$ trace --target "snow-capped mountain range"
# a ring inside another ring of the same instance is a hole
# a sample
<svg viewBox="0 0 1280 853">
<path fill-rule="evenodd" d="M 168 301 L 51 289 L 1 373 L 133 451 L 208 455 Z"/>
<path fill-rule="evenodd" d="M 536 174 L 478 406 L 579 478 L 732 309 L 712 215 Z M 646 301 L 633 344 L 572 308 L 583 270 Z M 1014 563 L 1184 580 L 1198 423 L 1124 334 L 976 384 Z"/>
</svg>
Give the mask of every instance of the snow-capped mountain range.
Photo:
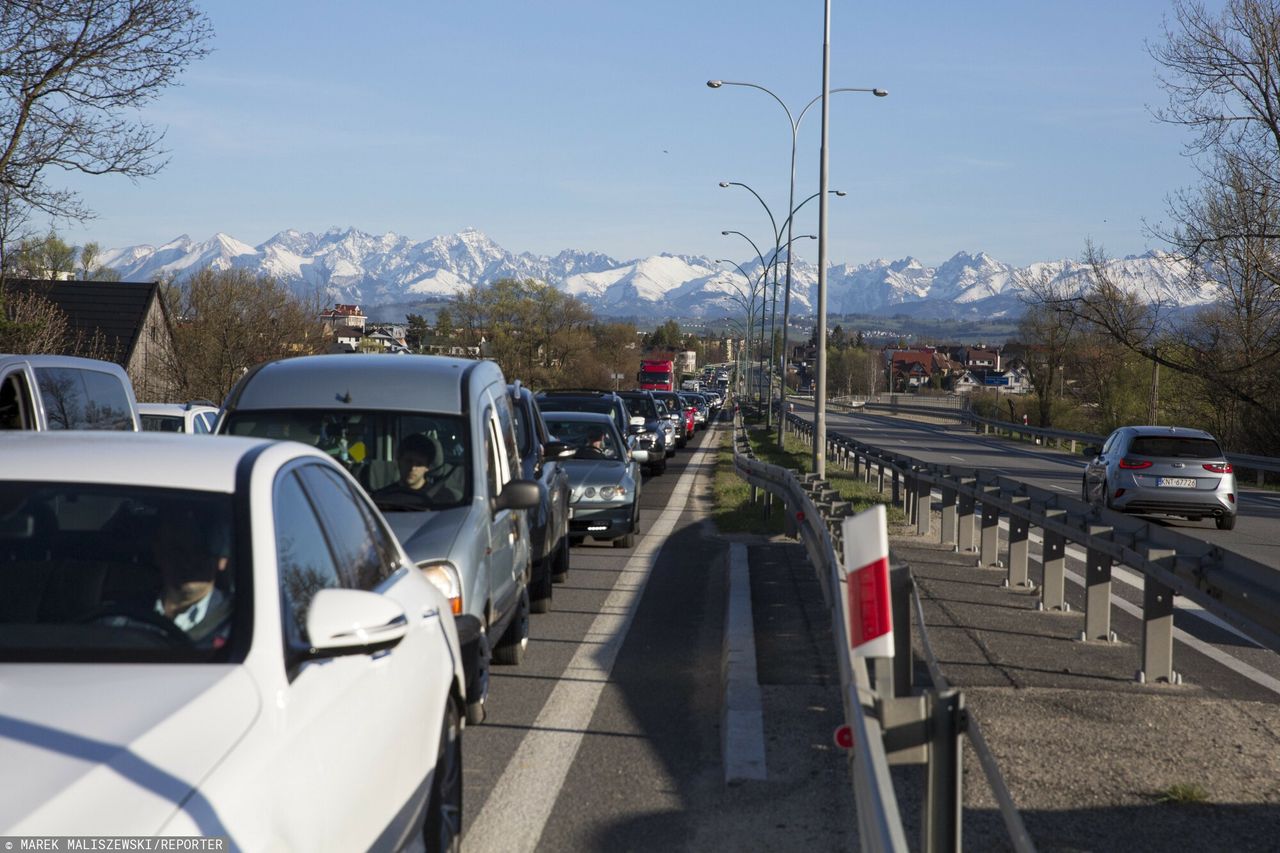
<svg viewBox="0 0 1280 853">
<path fill-rule="evenodd" d="M 352 228 L 333 228 L 319 235 L 286 229 L 255 247 L 221 233 L 202 243 L 183 235 L 159 247 L 135 246 L 104 252 L 103 264 L 116 270 L 124 280 L 144 281 L 176 276 L 179 280 L 203 268 L 241 268 L 273 275 L 301 293 L 322 290 L 331 301 L 360 305 L 374 319 L 390 319 L 412 305 L 444 300 L 471 287 L 510 277 L 538 279 L 580 298 L 603 316 L 656 318 L 740 315 L 761 268 L 758 258 L 733 269 L 704 257 L 663 254 L 624 262 L 599 253 L 565 250 L 552 257 L 506 251 L 475 228 L 417 243 L 398 234 L 371 235 Z M 960 252 L 938 267 L 929 267 L 912 258 L 832 266 L 828 272 L 828 313 L 900 314 L 943 319 L 1010 317 L 1021 314 L 1024 282 L 1046 277 L 1084 283 L 1087 267 L 1076 260 L 1049 261 L 1018 268 L 985 255 Z M 1142 298 L 1195 306 L 1213 298 L 1208 288 L 1189 293 L 1181 285 L 1187 271 L 1163 252 L 1111 260 L 1113 278 Z M 817 281 L 817 267 L 797 259 L 792 268 L 792 313 L 798 317 L 812 314 Z"/>
</svg>

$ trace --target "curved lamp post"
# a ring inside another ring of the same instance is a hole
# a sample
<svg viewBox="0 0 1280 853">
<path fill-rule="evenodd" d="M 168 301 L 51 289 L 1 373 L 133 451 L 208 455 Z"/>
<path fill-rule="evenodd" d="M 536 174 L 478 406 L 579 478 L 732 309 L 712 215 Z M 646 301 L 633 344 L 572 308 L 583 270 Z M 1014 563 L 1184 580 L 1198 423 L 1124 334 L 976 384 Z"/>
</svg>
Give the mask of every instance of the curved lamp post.
<svg viewBox="0 0 1280 853">
<path fill-rule="evenodd" d="M 761 279 L 764 280 L 767 275 L 768 265 L 764 259 L 763 254 L 753 240 L 743 232 L 735 230 L 722 230 L 722 235 L 727 236 L 733 234 L 740 236 L 748 242 L 756 252 L 761 266 Z M 763 356 L 764 350 L 764 340 L 763 336 L 764 316 L 763 306 L 765 301 L 762 298 L 762 310 L 760 326 L 761 342 L 757 352 L 757 356 Z M 766 422 L 771 425 L 767 414 L 766 416 Z M 757 391 L 759 394 L 759 384 L 757 381 Z"/>
<path fill-rule="evenodd" d="M 749 362 L 751 345 L 753 337 L 753 328 L 756 298 L 765 273 L 763 268 L 753 281 L 752 277 L 736 262 L 728 259 L 716 259 L 715 263 L 731 263 L 748 283 L 748 293 L 744 295 L 741 289 L 731 282 L 729 284 L 737 294 L 737 297 L 730 296 L 741 305 L 747 313 L 747 324 L 745 341 L 743 349 Z M 739 372 L 739 392 L 741 395 L 746 370 Z M 763 322 L 763 309 L 761 321 Z"/>
<path fill-rule="evenodd" d="M 790 177 L 789 210 L 794 211 L 795 164 L 799 124 L 810 107 L 819 101 L 825 101 L 826 94 L 842 92 L 856 92 L 869 93 L 877 97 L 887 97 L 888 91 L 880 88 L 843 87 L 834 89 L 827 89 L 826 64 L 824 55 L 824 92 L 809 101 L 795 118 L 782 99 L 766 87 L 749 82 L 716 80 L 708 80 L 706 86 L 716 89 L 726 86 L 737 86 L 757 89 L 769 95 L 784 109 L 791 127 L 792 139 Z M 784 358 L 787 345 L 787 325 L 789 321 L 789 309 L 791 286 L 791 263 L 788 257 L 786 272 L 783 330 Z M 781 447 L 784 418 L 780 418 L 778 442 Z M 788 238 L 792 235 L 789 215 L 788 220 Z M 825 317 L 819 317 L 816 321 L 820 324 L 825 323 Z M 822 165 L 823 178 L 825 178 L 825 159 Z M 819 471 L 825 469 L 824 465 L 814 469 Z M 824 275 L 820 262 L 819 275 Z M 825 197 L 820 204 L 825 209 Z M 820 413 L 815 413 L 815 418 L 821 418 Z M 819 358 L 825 358 L 825 354 L 819 353 Z M 824 132 L 826 122 L 824 109 Z M 825 158 L 825 143 L 822 154 Z M 825 256 L 819 259 L 825 263 Z M 825 295 L 822 304 L 825 309 Z M 822 186 L 819 193 L 826 189 Z"/>
<path fill-rule="evenodd" d="M 769 329 L 770 338 L 769 359 L 770 389 L 772 389 L 772 376 L 776 366 L 780 377 L 780 392 L 785 392 L 785 386 L 787 355 L 787 331 L 784 327 L 782 353 L 780 361 L 775 350 L 777 294 L 778 286 L 777 260 L 782 248 L 782 229 L 778 227 L 769 206 L 755 190 L 745 183 L 734 181 L 721 181 L 718 185 L 722 188 L 739 186 L 751 192 L 764 208 L 775 231 L 775 248 L 771 258 L 771 265 L 774 276 L 771 313 Z M 783 224 L 790 234 L 792 220 L 802 207 L 820 194 L 815 192 L 801 202 L 792 209 Z M 784 305 L 784 326 L 789 322 L 789 302 Z M 828 190 L 828 193 L 844 198 L 848 193 L 841 190 Z M 781 447 L 784 425 L 780 423 L 778 438 Z M 790 280 L 790 255 L 788 247 L 788 272 L 787 279 Z M 766 414 L 766 424 L 770 423 L 769 414 Z M 787 246 L 797 238 L 790 238 Z M 787 296 L 789 301 L 789 288 L 789 284 Z"/>
</svg>

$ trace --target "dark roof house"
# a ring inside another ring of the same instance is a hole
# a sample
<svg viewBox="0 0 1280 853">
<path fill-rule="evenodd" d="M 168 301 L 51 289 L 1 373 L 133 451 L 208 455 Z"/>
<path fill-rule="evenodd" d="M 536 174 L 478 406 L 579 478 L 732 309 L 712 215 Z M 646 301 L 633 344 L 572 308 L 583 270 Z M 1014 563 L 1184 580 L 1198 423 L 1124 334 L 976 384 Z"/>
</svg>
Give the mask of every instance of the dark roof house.
<svg viewBox="0 0 1280 853">
<path fill-rule="evenodd" d="M 102 352 L 93 354 L 116 362 L 124 368 L 132 381 L 137 399 L 144 402 L 168 402 L 175 390 L 170 376 L 177 363 L 170 317 L 157 282 L 55 281 L 8 278 L 4 283 L 6 291 L 38 294 L 53 303 L 67 316 L 70 334 L 65 354 L 70 354 L 78 348 L 97 339 L 103 347 Z"/>
</svg>

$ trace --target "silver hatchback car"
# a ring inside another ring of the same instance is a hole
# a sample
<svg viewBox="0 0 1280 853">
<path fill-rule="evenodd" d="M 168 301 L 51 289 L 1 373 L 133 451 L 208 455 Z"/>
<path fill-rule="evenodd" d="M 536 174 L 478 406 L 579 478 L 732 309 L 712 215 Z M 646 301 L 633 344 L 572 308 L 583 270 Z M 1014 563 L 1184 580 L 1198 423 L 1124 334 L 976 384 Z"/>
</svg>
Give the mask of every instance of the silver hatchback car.
<svg viewBox="0 0 1280 853">
<path fill-rule="evenodd" d="M 1219 530 L 1234 529 L 1237 515 L 1237 494 L 1234 470 L 1215 438 L 1207 432 L 1197 429 L 1155 426 L 1131 426 L 1116 429 L 1101 447 L 1085 448 L 1090 460 L 1086 465 L 1082 486 L 1083 498 L 1086 502 L 1123 512 L 1143 514 L 1148 513 L 1182 516 L 1195 522 L 1212 515 Z"/>
</svg>

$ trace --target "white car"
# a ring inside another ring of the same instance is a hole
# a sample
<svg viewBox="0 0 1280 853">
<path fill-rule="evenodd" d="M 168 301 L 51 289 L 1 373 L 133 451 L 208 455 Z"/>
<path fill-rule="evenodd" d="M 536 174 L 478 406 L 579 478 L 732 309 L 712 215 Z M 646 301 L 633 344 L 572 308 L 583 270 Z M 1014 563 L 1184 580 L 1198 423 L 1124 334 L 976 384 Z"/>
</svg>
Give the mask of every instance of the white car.
<svg viewBox="0 0 1280 853">
<path fill-rule="evenodd" d="M 409 559 L 357 483 L 323 452 L 292 442 L 133 433 L 7 435 L 0 477 L 0 785 L 0 836 L 224 835 L 234 850 L 456 849 L 461 832 L 461 716 L 464 685 L 456 629 L 447 600 Z"/>
<path fill-rule="evenodd" d="M 182 432 L 194 434 L 207 434 L 212 433 L 219 411 L 217 407 L 207 404 L 191 402 L 183 404 L 159 403 L 139 403 L 138 408 L 142 429 L 146 431 L 173 432 Z"/>
</svg>

